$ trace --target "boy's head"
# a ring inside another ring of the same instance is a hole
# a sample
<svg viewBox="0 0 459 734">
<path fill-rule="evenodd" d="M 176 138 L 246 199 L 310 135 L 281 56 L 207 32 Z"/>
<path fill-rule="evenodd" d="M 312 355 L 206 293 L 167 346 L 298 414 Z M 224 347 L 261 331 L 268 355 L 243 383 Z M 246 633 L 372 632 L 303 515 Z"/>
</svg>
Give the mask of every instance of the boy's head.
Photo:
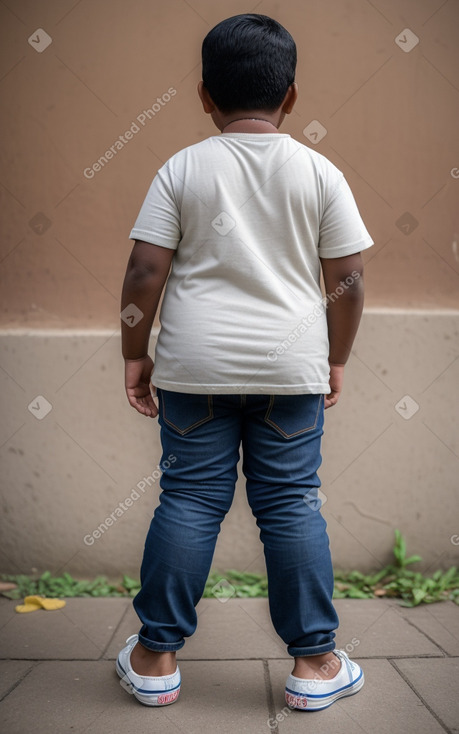
<svg viewBox="0 0 459 734">
<path fill-rule="evenodd" d="M 280 107 L 290 86 L 294 83 L 297 57 L 295 42 L 289 32 L 275 20 L 264 15 L 244 14 L 232 17 L 222 21 L 211 30 L 204 39 L 202 47 L 202 72 L 203 84 L 216 107 L 224 113 L 230 113 L 239 110 L 255 110 L 274 111 Z"/>
</svg>

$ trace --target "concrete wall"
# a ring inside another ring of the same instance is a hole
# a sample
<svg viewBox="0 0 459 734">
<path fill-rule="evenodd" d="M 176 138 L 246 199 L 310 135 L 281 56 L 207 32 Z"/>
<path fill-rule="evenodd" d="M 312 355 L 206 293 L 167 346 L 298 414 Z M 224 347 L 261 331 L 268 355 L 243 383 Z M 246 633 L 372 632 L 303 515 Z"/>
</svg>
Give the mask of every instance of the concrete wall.
<svg viewBox="0 0 459 734">
<path fill-rule="evenodd" d="M 200 44 L 205 33 L 222 18 L 248 10 L 240 0 L 143 1 L 12 0 L 0 6 L 1 35 L 0 84 L 3 96 L 1 154 L 0 328 L 2 535 L 1 571 L 66 568 L 78 574 L 136 572 L 145 532 L 156 500 L 157 483 L 90 547 L 81 542 L 84 534 L 91 532 L 159 461 L 157 426 L 134 413 L 125 400 L 118 337 L 120 289 L 131 244 L 126 238 L 157 168 L 177 150 L 217 132 L 200 108 L 195 92 L 200 76 Z M 322 477 L 335 564 L 372 568 L 388 559 L 394 527 L 399 527 L 429 567 L 451 564 L 459 527 L 453 521 L 458 472 L 457 413 L 457 342 L 459 247 L 459 143 L 457 135 L 459 96 L 457 36 L 459 5 L 451 0 L 348 0 L 263 0 L 255 9 L 279 19 L 294 35 L 298 44 L 300 100 L 282 129 L 330 158 L 346 175 L 376 245 L 366 253 L 366 313 L 347 375 L 347 386 L 340 407 L 328 413 Z M 261 547 L 241 486 L 221 538 L 215 560 L 218 567 L 262 568 Z M 327 134 L 314 138 L 318 121 Z M 104 156 L 118 142 L 116 154 Z"/>
<path fill-rule="evenodd" d="M 0 442 L 3 446 L 2 569 L 9 572 L 51 568 L 90 576 L 102 571 L 114 576 L 123 571 L 137 574 L 145 535 L 158 495 L 160 450 L 158 424 L 135 413 L 124 398 L 119 332 L 34 332 L 2 335 L 4 420 Z M 457 456 L 459 447 L 455 413 L 450 406 L 458 381 L 458 363 L 454 350 L 459 324 L 457 312 L 413 313 L 370 311 L 365 314 L 355 350 L 347 369 L 345 390 L 338 407 L 327 411 L 321 472 L 324 514 L 327 519 L 336 567 L 377 568 L 389 560 L 395 526 L 404 532 L 410 550 L 422 553 L 425 568 L 450 565 L 457 556 Z M 264 570 L 264 562 L 257 529 L 246 500 L 243 478 L 240 474 L 235 502 L 224 524 L 215 555 L 215 567 Z M 96 538 L 92 533 L 117 508 L 116 520 Z"/>
</svg>

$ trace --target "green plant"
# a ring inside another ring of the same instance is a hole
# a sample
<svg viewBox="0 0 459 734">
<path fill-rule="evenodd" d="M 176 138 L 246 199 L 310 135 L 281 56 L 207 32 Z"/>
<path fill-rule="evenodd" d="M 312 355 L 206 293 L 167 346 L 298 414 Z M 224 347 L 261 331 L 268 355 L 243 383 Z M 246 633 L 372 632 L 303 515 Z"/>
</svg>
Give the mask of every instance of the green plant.
<svg viewBox="0 0 459 734">
<path fill-rule="evenodd" d="M 38 594 L 51 598 L 62 597 L 111 597 L 134 596 L 140 588 L 140 582 L 124 575 L 121 583 L 116 584 L 110 583 L 105 576 L 98 576 L 91 581 L 74 579 L 67 571 L 58 577 L 53 577 L 50 571 L 46 571 L 38 578 L 32 578 L 26 575 L 8 575 L 2 574 L 0 578 L 4 581 L 16 583 L 17 588 L 4 592 L 3 595 L 11 599 L 19 599 L 29 595 Z"/>
<path fill-rule="evenodd" d="M 335 581 L 334 598 L 354 598 L 365 599 L 383 597 L 401 599 L 401 604 L 409 607 L 450 599 L 459 605 L 459 568 L 452 567 L 446 571 L 438 570 L 430 576 L 411 570 L 409 566 L 421 560 L 419 555 L 406 556 L 406 544 L 399 530 L 395 530 L 395 540 L 393 550 L 394 561 L 377 572 L 365 574 L 359 571 L 335 571 Z M 67 571 L 58 577 L 53 577 L 51 572 L 47 571 L 38 578 L 32 578 L 26 575 L 0 575 L 3 581 L 15 583 L 17 587 L 2 594 L 11 599 L 20 599 L 28 595 L 37 594 L 49 597 L 134 597 L 140 589 L 140 582 L 124 574 L 120 583 L 110 583 L 105 576 L 98 576 L 91 581 L 74 579 Z M 268 596 L 268 583 L 265 574 L 242 572 L 231 569 L 223 573 L 214 570 L 210 573 L 205 586 L 204 598 L 251 598 Z"/>
<path fill-rule="evenodd" d="M 431 603 L 444 600 L 450 600 L 459 604 L 459 569 L 453 566 L 446 571 L 437 570 L 432 576 L 426 576 L 419 572 L 413 571 L 407 567 L 423 559 L 417 554 L 406 558 L 406 544 L 399 530 L 395 530 L 395 541 L 393 549 L 394 562 L 375 573 L 366 575 L 358 571 L 344 572 L 335 572 L 335 585 L 334 598 L 372 598 L 377 597 L 398 598 L 402 600 L 400 605 L 412 607 L 424 603 Z"/>
<path fill-rule="evenodd" d="M 406 544 L 404 539 L 400 531 L 397 529 L 394 531 L 395 535 L 395 541 L 393 549 L 393 553 L 395 560 L 395 565 L 401 568 L 405 568 L 409 565 L 413 563 L 421 561 L 423 559 L 418 555 L 413 555 L 406 559 Z"/>
<path fill-rule="evenodd" d="M 203 593 L 204 598 L 221 598 L 234 596 L 241 598 L 268 597 L 268 584 L 266 575 L 255 573 L 241 572 L 231 569 L 223 573 L 216 571 L 210 573 Z"/>
</svg>

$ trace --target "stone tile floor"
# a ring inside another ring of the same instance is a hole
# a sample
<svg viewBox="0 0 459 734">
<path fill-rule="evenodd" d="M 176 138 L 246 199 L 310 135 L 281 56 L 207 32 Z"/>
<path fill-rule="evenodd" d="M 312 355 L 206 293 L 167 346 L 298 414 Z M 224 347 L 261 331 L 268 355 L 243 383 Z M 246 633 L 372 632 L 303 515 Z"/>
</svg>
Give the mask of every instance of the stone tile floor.
<svg viewBox="0 0 459 734">
<path fill-rule="evenodd" d="M 312 713 L 292 711 L 286 707 L 283 692 L 286 678 L 292 667 L 291 660 L 272 626 L 266 599 L 202 600 L 198 606 L 198 629 L 177 655 L 182 674 L 182 690 L 178 703 L 159 709 L 144 707 L 120 687 L 113 661 L 128 636 L 138 630 L 139 624 L 129 599 L 69 599 L 63 610 L 20 615 L 14 612 L 16 602 L 0 599 L 0 728 L 6 734 L 51 734 L 68 732 L 74 734 L 156 733 L 169 734 L 208 732 L 261 734 L 274 731 L 286 734 L 309 731 L 319 734 L 412 734 L 459 734 L 459 607 L 449 601 L 408 610 L 389 600 L 335 600 L 341 624 L 337 634 L 337 647 L 344 649 L 363 666 L 366 680 L 364 688 L 355 696 L 342 699 L 325 711 Z"/>
</svg>

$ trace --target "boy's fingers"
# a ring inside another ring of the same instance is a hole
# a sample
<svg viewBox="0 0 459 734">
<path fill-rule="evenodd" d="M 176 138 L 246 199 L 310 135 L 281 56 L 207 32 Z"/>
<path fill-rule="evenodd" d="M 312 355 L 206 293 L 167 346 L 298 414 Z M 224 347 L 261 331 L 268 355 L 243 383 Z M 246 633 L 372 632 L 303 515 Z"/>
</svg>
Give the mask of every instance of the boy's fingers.
<svg viewBox="0 0 459 734">
<path fill-rule="evenodd" d="M 148 415 L 151 417 L 156 417 L 158 414 L 158 409 L 154 401 L 150 398 L 148 401 Z"/>
<path fill-rule="evenodd" d="M 326 408 L 332 407 L 337 404 L 339 396 L 339 394 L 335 393 L 331 393 L 327 395 L 326 394 L 324 401 L 324 409 L 328 409 Z"/>
<path fill-rule="evenodd" d="M 158 410 L 151 396 L 147 396 L 137 397 L 133 394 L 128 395 L 128 400 L 131 406 L 134 408 L 140 413 L 149 417 L 156 417 L 158 414 Z"/>
</svg>

